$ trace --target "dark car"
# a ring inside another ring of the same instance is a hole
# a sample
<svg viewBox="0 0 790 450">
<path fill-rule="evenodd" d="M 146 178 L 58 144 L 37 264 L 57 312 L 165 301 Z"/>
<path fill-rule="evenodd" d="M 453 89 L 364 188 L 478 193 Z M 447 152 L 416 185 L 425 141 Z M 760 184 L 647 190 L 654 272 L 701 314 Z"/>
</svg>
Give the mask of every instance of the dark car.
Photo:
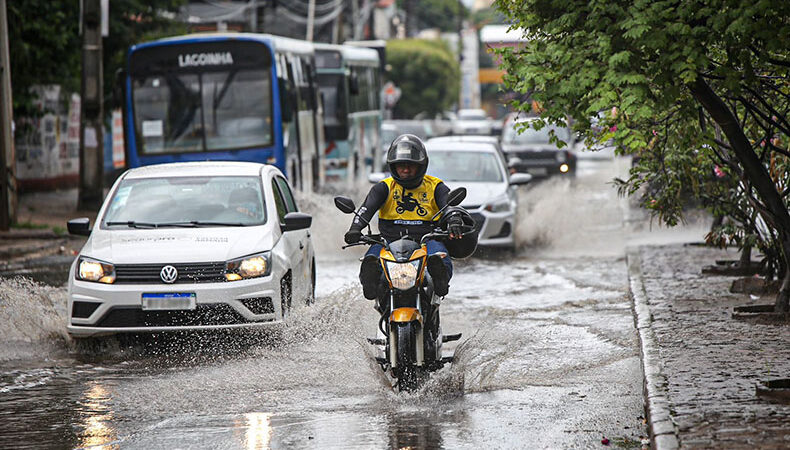
<svg viewBox="0 0 790 450">
<path fill-rule="evenodd" d="M 547 125 L 539 130 L 535 130 L 530 125 L 534 118 L 519 118 L 507 120 L 503 127 L 501 139 L 501 146 L 507 158 L 510 169 L 519 172 L 526 172 L 536 178 L 556 175 L 569 176 L 575 175 L 577 159 L 576 155 L 571 149 L 574 142 L 570 128 Z M 566 144 L 563 148 L 559 148 L 556 144 L 551 142 L 549 131 L 553 131 L 555 136 Z"/>
</svg>

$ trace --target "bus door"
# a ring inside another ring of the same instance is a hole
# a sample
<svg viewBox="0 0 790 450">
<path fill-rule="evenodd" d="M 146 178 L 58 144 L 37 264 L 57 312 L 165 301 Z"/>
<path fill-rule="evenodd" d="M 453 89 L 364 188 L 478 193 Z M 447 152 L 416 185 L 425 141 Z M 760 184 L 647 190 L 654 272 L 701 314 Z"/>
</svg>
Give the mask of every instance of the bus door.
<svg viewBox="0 0 790 450">
<path fill-rule="evenodd" d="M 294 78 L 294 72 L 290 63 L 291 58 L 282 53 L 277 56 L 283 70 L 281 72 L 285 77 L 285 98 L 280 99 L 284 104 L 288 103 L 290 107 L 282 108 L 283 114 L 282 120 L 283 124 L 283 144 L 285 152 L 285 161 L 286 173 L 290 180 L 293 186 L 301 190 L 303 189 L 302 174 L 302 162 L 301 147 L 299 128 L 299 109 L 298 90 Z"/>
</svg>

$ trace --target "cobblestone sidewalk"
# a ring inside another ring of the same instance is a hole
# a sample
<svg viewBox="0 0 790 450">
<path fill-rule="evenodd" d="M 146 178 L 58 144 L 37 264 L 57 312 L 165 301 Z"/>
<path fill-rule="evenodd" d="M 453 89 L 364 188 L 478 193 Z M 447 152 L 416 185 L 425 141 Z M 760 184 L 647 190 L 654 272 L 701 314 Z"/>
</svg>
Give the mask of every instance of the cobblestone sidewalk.
<svg viewBox="0 0 790 450">
<path fill-rule="evenodd" d="M 640 337 L 645 378 L 645 397 L 654 449 L 693 448 L 790 448 L 790 405 L 777 403 L 756 395 L 756 384 L 762 380 L 790 377 L 790 325 L 756 324 L 732 318 L 733 306 L 773 303 L 773 296 L 758 298 L 728 292 L 735 277 L 703 275 L 700 269 L 721 259 L 738 259 L 736 250 L 725 251 L 696 246 L 673 245 L 630 249 L 628 253 L 629 277 L 634 300 L 635 318 Z"/>
</svg>

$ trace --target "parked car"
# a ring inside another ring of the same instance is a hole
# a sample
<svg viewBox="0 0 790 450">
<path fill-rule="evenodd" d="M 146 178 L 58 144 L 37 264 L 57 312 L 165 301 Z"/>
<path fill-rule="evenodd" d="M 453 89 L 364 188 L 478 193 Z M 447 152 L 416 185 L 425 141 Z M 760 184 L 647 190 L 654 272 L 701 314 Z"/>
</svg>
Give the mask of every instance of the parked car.
<svg viewBox="0 0 790 450">
<path fill-rule="evenodd" d="M 294 301 L 313 302 L 315 286 L 315 257 L 309 231 L 312 217 L 299 211 L 291 190 L 282 173 L 274 166 L 245 162 L 192 162 L 145 166 L 127 171 L 115 182 L 99 212 L 93 230 L 87 217 L 68 221 L 69 233 L 90 236 L 71 267 L 68 284 L 68 333 L 77 338 L 118 333 L 256 327 L 282 322 Z"/>
<path fill-rule="evenodd" d="M 515 248 L 515 228 L 518 222 L 517 186 L 528 183 L 532 177 L 527 174 L 509 174 L 502 155 L 494 144 L 485 142 L 453 142 L 449 140 L 436 139 L 427 141 L 426 146 L 429 159 L 428 174 L 441 178 L 451 189 L 462 186 L 467 188 L 467 196 L 462 206 L 468 210 L 474 219 L 479 231 L 479 246 Z"/>
<path fill-rule="evenodd" d="M 453 134 L 460 135 L 470 134 L 477 135 L 490 135 L 492 132 L 492 122 L 483 109 L 462 109 L 458 111 L 457 118 L 454 122 L 452 128 Z"/>
<path fill-rule="evenodd" d="M 530 125 L 536 118 L 510 118 L 505 122 L 501 137 L 501 145 L 507 157 L 509 167 L 514 170 L 528 173 L 535 177 L 546 177 L 554 175 L 575 176 L 577 160 L 576 154 L 571 150 L 574 144 L 573 135 L 570 128 L 547 125 L 539 130 L 535 130 Z M 557 137 L 568 145 L 560 149 L 556 144 L 551 142 L 549 131 L 553 131 Z"/>
</svg>

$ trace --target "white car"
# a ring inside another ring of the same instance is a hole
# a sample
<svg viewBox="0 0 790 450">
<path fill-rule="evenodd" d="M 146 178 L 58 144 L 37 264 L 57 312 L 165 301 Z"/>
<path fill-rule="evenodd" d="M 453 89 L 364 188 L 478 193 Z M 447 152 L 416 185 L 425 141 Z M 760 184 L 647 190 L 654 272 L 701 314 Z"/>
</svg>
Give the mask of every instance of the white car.
<svg viewBox="0 0 790 450">
<path fill-rule="evenodd" d="M 96 223 L 91 231 L 88 217 L 68 221 L 69 233 L 90 236 L 69 270 L 67 331 L 75 338 L 129 332 L 147 332 L 256 327 L 282 322 L 293 301 L 313 302 L 315 286 L 315 258 L 309 230 L 312 217 L 299 212 L 291 190 L 282 173 L 275 166 L 244 162 L 193 162 L 155 165 L 131 169 L 120 176 L 111 189 L 98 214 Z"/>
<path fill-rule="evenodd" d="M 453 122 L 452 129 L 453 134 L 460 135 L 490 135 L 492 132 L 492 122 L 483 109 L 462 109 L 458 111 L 457 119 Z"/>
<path fill-rule="evenodd" d="M 429 161 L 427 173 L 443 180 L 451 188 L 463 186 L 467 188 L 467 196 L 462 205 L 473 217 L 479 231 L 478 246 L 514 248 L 516 244 L 515 235 L 515 228 L 518 222 L 517 186 L 528 183 L 532 178 L 529 174 L 517 173 L 512 175 L 508 173 L 504 156 L 494 143 L 474 140 L 458 142 L 443 138 L 425 142 Z"/>
</svg>

